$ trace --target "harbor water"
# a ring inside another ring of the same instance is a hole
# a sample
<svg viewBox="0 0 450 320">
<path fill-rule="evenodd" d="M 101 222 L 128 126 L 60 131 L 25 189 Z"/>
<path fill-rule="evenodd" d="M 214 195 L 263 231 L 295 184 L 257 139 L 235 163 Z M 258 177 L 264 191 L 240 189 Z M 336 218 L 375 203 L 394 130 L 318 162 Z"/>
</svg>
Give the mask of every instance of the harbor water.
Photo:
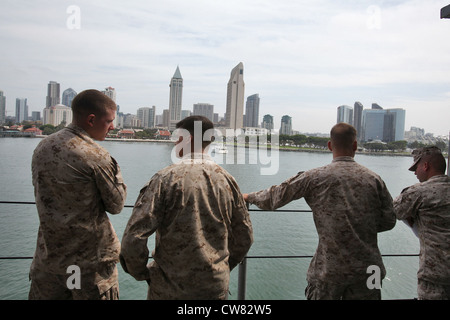
<svg viewBox="0 0 450 320">
<path fill-rule="evenodd" d="M 314 255 L 318 240 L 311 212 L 264 212 L 251 210 L 250 214 L 254 230 L 254 243 L 248 254 L 246 294 L 246 299 L 276 299 L 280 300 L 305 299 L 306 273 L 311 259 L 297 257 Z M 30 284 L 28 274 L 34 252 L 39 222 L 35 204 L 0 204 L 0 257 L 25 257 L 21 259 L 0 259 L 0 300 L 27 299 Z M 243 193 L 257 191 L 279 183 L 301 171 L 328 164 L 332 159 L 331 153 L 296 152 L 284 151 L 269 153 L 271 169 L 268 174 L 261 174 L 261 168 L 267 167 L 267 155 L 256 149 L 236 148 L 235 152 L 224 154 L 213 154 L 214 159 L 235 177 Z M 174 146 L 169 143 L 105 141 L 101 143 L 119 163 L 128 191 L 126 204 L 132 206 L 144 184 L 159 170 L 172 163 L 171 153 Z M 31 159 L 34 148 L 42 140 L 38 138 L 1 138 L 0 143 L 0 201 L 34 202 L 34 194 L 31 179 Z M 416 297 L 418 256 L 386 257 L 382 258 L 388 273 L 382 283 L 382 299 L 411 299 Z M 378 156 L 357 154 L 355 160 L 379 174 L 385 182 L 394 199 L 403 188 L 418 182 L 414 174 L 407 170 L 413 158 L 401 156 Z M 402 222 L 397 222 L 394 229 L 379 234 L 378 241 L 382 255 L 401 254 L 418 254 L 419 242 L 411 230 Z M 124 272 L 119 264 L 120 300 L 138 300 L 146 298 L 147 284 L 136 280 Z M 120 240 L 133 208 L 125 208 L 120 214 L 109 216 Z M 231 272 L 230 294 L 229 299 L 237 299 L 238 267 Z M 310 210 L 304 200 L 300 199 L 287 205 L 281 209 Z M 154 246 L 154 235 L 149 238 L 148 245 L 151 253 Z M 284 256 L 275 260 L 274 256 Z M 249 209 L 258 209 L 252 205 Z"/>
</svg>

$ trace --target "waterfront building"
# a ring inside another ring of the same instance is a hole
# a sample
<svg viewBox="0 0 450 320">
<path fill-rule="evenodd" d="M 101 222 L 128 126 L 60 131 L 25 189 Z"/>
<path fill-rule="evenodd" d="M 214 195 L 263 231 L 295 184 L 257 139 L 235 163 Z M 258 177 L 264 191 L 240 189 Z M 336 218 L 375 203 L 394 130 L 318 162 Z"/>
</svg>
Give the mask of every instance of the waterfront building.
<svg viewBox="0 0 450 320">
<path fill-rule="evenodd" d="M 46 108 L 44 108 L 43 113 L 43 120 L 44 125 L 49 124 L 55 126 L 57 126 L 64 122 L 65 126 L 69 125 L 72 121 L 72 109 L 66 106 L 61 104 L 57 104 L 57 105 Z"/>
<path fill-rule="evenodd" d="M 32 111 L 31 118 L 32 121 L 40 121 L 41 119 L 41 113 L 38 111 Z"/>
<path fill-rule="evenodd" d="M 47 108 L 60 104 L 60 85 L 59 83 L 54 81 L 50 81 L 48 84 L 47 90 L 46 103 L 46 108 Z"/>
<path fill-rule="evenodd" d="M 259 109 L 260 99 L 259 94 L 255 94 L 248 97 L 246 103 L 245 122 L 245 126 L 248 127 L 258 127 L 259 125 Z"/>
<path fill-rule="evenodd" d="M 16 123 L 21 123 L 28 120 L 28 110 L 27 99 L 25 98 L 16 98 L 16 106 L 15 113 Z"/>
<path fill-rule="evenodd" d="M 353 125 L 355 128 L 357 132 L 357 140 L 360 141 L 362 137 L 362 131 L 361 127 L 362 121 L 362 116 L 363 106 L 361 102 L 358 101 L 354 103 L 353 118 Z"/>
<path fill-rule="evenodd" d="M 341 123 L 342 122 L 347 123 L 351 125 L 353 125 L 353 110 L 350 106 L 344 105 L 342 105 L 337 108 L 337 123 Z"/>
<path fill-rule="evenodd" d="M 292 133 L 292 119 L 290 116 L 286 115 L 284 115 L 281 120 L 281 125 L 279 134 L 282 135 L 291 135 Z"/>
<path fill-rule="evenodd" d="M 227 87 L 227 96 L 225 122 L 226 127 L 236 130 L 237 129 L 241 129 L 243 126 L 243 112 L 244 96 L 245 84 L 243 78 L 243 64 L 241 61 L 237 66 L 232 69 L 229 81 Z"/>
<path fill-rule="evenodd" d="M 263 128 L 265 128 L 269 130 L 269 131 L 274 129 L 273 115 L 267 114 L 263 116 L 263 120 L 261 126 Z"/>
<path fill-rule="evenodd" d="M 176 123 L 181 120 L 182 101 L 183 83 L 183 79 L 180 72 L 178 65 L 177 68 L 171 80 L 169 87 L 170 87 L 169 108 L 169 122 L 168 124 L 169 130 L 174 130 L 176 127 Z"/>
<path fill-rule="evenodd" d="M 151 109 L 150 107 L 143 107 L 138 109 L 137 112 L 137 116 L 140 120 L 141 122 L 141 126 L 144 128 L 151 128 L 155 127 L 155 125 L 156 107 L 152 105 Z"/>
<path fill-rule="evenodd" d="M 6 96 L 4 96 L 4 92 L 0 90 L 0 125 L 6 123 Z"/>
<path fill-rule="evenodd" d="M 77 92 L 71 88 L 67 88 L 69 89 L 64 90 L 62 96 L 62 104 L 66 106 L 71 107 L 71 105 L 72 101 L 77 94 Z"/>
<path fill-rule="evenodd" d="M 380 140 L 384 142 L 388 142 L 404 140 L 405 114 L 405 110 L 400 108 L 388 109 L 381 109 L 377 108 L 363 110 L 362 119 L 362 128 L 363 136 L 362 140 L 365 141 Z"/>
<path fill-rule="evenodd" d="M 207 103 L 198 103 L 193 105 L 193 113 L 191 114 L 196 115 L 203 116 L 214 122 L 214 105 Z"/>
</svg>

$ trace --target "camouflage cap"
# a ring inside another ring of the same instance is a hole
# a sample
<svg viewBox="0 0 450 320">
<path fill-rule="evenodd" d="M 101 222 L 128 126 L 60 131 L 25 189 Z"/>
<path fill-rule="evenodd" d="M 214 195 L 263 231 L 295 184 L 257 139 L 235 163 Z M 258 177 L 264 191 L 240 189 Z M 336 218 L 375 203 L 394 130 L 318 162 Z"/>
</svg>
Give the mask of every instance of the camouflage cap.
<svg viewBox="0 0 450 320">
<path fill-rule="evenodd" d="M 425 147 L 413 150 L 412 152 L 413 158 L 414 156 L 414 161 L 413 165 L 408 169 L 411 171 L 415 171 L 418 164 L 422 157 L 426 155 L 442 155 L 441 151 L 439 148 L 435 146 L 430 146 L 432 147 Z"/>
</svg>

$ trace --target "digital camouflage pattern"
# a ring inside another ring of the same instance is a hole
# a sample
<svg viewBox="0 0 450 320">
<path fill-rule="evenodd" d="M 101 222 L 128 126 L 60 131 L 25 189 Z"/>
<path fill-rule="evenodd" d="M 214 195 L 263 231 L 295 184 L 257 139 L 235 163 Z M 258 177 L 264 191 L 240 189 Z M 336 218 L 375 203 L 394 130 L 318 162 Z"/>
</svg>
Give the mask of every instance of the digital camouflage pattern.
<svg viewBox="0 0 450 320">
<path fill-rule="evenodd" d="M 237 184 L 232 176 L 217 164 L 206 154 L 194 154 L 193 160 L 188 154 L 180 162 L 167 167 L 156 173 L 140 192 L 122 239 L 121 260 L 122 268 L 136 279 L 149 281 L 148 299 L 227 299 L 230 271 L 244 258 L 253 241 L 253 231 L 247 208 Z M 153 261 L 147 266 L 149 255 L 146 239 L 156 231 Z"/>
<path fill-rule="evenodd" d="M 377 243 L 377 233 L 392 229 L 396 221 L 392 203 L 392 198 L 383 181 L 378 175 L 354 161 L 353 157 L 338 157 L 333 160 L 331 164 L 304 172 L 299 173 L 280 184 L 258 192 L 250 193 L 247 200 L 262 209 L 273 210 L 283 206 L 293 200 L 304 198 L 312 210 L 315 224 L 319 238 L 318 246 L 307 273 L 308 282 L 325 282 L 337 284 L 350 283 L 356 281 L 364 281 L 368 278 L 367 269 L 369 265 L 379 266 L 382 280 L 385 275 L 385 270 Z"/>
<path fill-rule="evenodd" d="M 414 185 L 404 189 L 398 197 L 394 200 L 394 207 L 398 219 L 403 220 L 410 218 L 416 223 L 420 245 L 418 279 L 430 282 L 436 284 L 450 286 L 450 178 L 446 175 L 436 175 L 423 182 Z"/>
<path fill-rule="evenodd" d="M 35 198 L 40 222 L 36 249 L 30 272 L 37 270 L 52 274 L 65 275 L 68 265 L 79 265 L 82 274 L 97 274 L 95 282 L 99 282 L 113 276 L 114 268 L 119 259 L 120 243 L 105 211 L 114 214 L 120 213 L 124 205 L 126 194 L 126 189 L 119 166 L 106 150 L 99 145 L 82 129 L 72 124 L 65 128 L 43 139 L 35 149 L 32 160 L 32 179 L 35 190 Z M 107 283 L 102 287 L 108 287 Z"/>
</svg>

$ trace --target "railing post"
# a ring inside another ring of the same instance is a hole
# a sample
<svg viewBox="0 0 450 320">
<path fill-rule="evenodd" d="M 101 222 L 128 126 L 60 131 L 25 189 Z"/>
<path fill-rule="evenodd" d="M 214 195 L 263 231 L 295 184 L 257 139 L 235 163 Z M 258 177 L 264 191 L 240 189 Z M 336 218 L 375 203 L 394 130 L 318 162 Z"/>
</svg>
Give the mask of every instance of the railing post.
<svg viewBox="0 0 450 320">
<path fill-rule="evenodd" d="M 238 267 L 238 294 L 237 299 L 240 300 L 245 300 L 246 286 L 246 279 L 247 259 L 245 256 L 244 258 Z"/>
</svg>

